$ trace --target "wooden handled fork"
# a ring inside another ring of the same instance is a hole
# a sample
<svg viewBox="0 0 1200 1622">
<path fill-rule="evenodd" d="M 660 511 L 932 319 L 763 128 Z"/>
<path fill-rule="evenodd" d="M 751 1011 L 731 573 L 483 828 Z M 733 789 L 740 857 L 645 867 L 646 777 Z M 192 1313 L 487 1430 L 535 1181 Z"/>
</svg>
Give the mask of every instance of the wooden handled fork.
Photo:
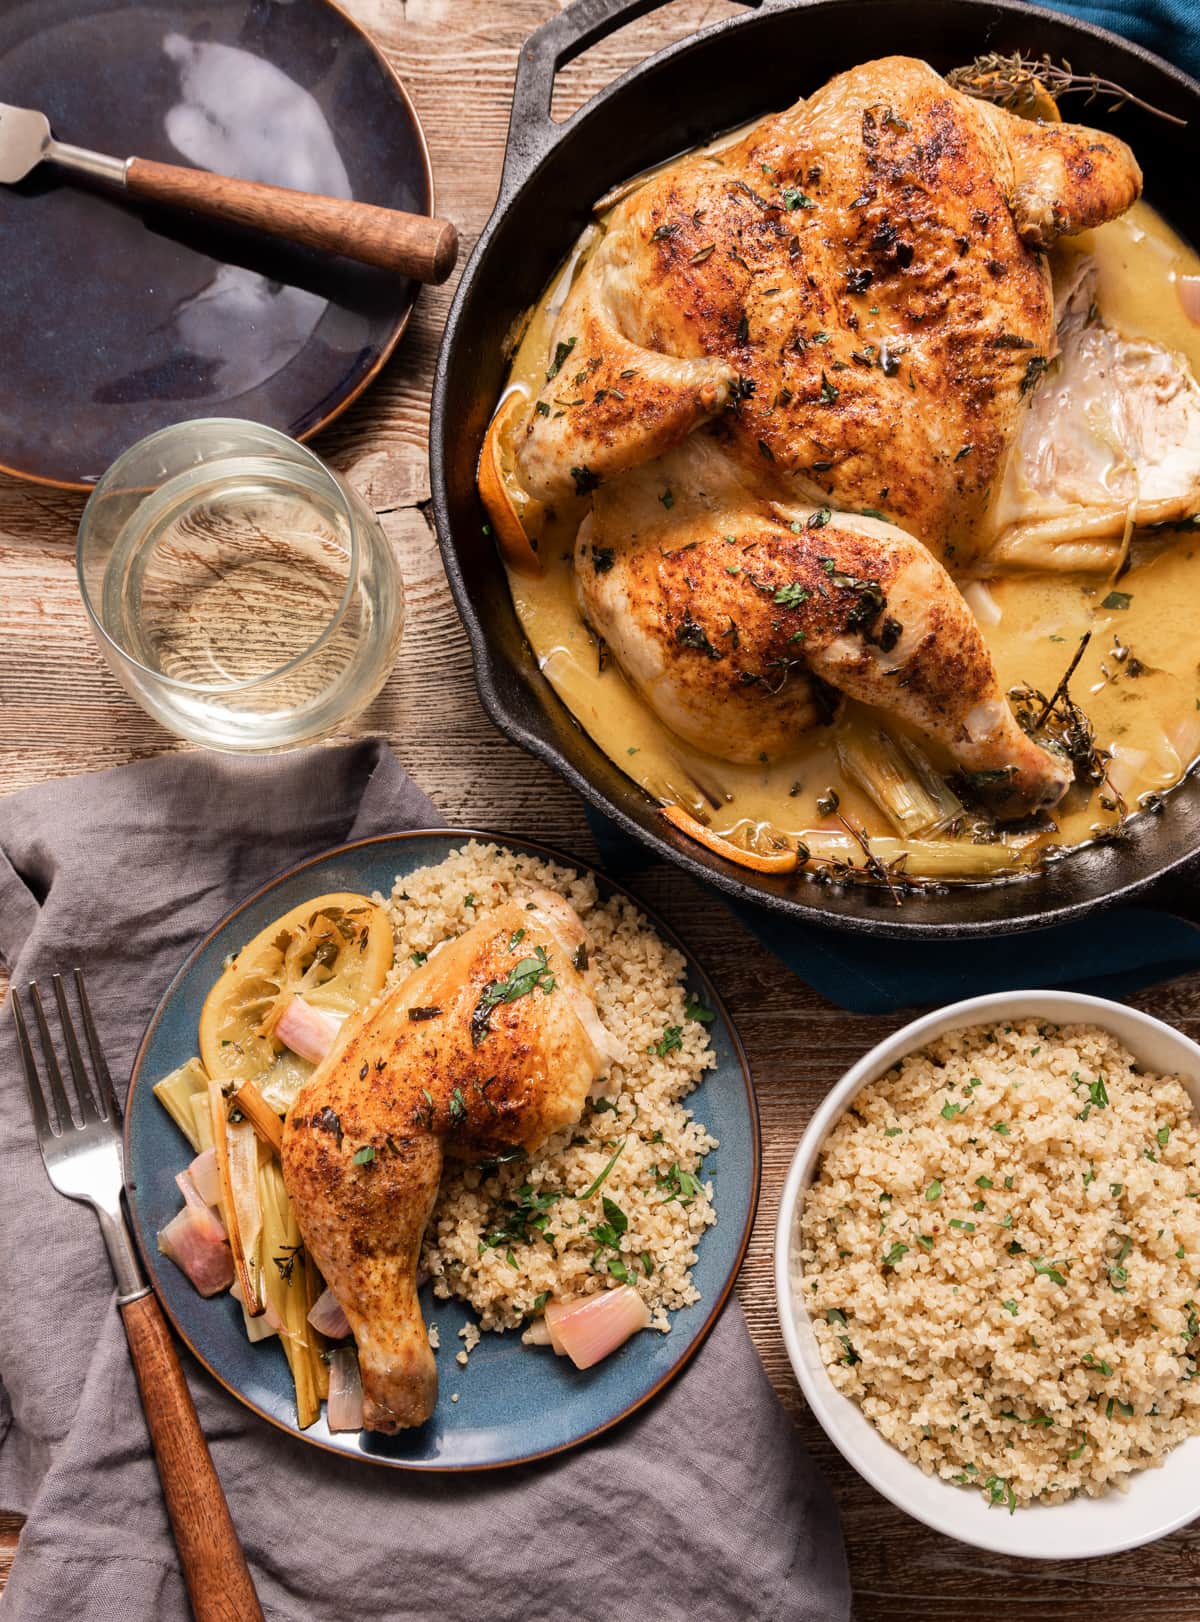
<svg viewBox="0 0 1200 1622">
<path fill-rule="evenodd" d="M 192 1608 L 198 1622 L 262 1622 L 262 1609 L 163 1314 L 142 1272 L 120 1205 L 123 1176 L 119 1107 L 96 1032 L 81 971 L 76 968 L 74 978 L 91 1069 L 89 1076 L 60 974 L 51 976 L 59 1023 L 78 1106 L 78 1116 L 69 1101 L 38 985 L 28 987 L 44 1063 L 45 1087 L 40 1078 L 21 997 L 14 987 L 11 994 L 19 1050 L 41 1153 L 49 1179 L 59 1193 L 94 1207 L 117 1283 L 117 1297 Z"/>
</svg>

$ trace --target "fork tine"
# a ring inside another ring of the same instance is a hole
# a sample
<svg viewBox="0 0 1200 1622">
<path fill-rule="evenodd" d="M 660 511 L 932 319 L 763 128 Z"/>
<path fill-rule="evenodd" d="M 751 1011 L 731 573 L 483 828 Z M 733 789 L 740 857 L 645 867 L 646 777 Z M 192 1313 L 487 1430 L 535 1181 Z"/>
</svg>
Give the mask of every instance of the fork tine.
<svg viewBox="0 0 1200 1622">
<path fill-rule="evenodd" d="M 33 1006 L 52 1096 L 61 1129 L 76 1125 L 67 1097 L 56 1053 L 46 1017 L 38 983 L 30 981 L 28 989 Z"/>
<path fill-rule="evenodd" d="M 101 1118 L 88 1079 L 74 1024 L 66 998 L 60 974 L 56 973 L 51 976 L 61 1028 L 68 1054 L 69 1065 L 73 1078 L 83 1121 L 97 1121 Z"/>
<path fill-rule="evenodd" d="M 39 1080 L 26 1022 L 18 991 L 14 986 L 10 992 L 22 1069 L 29 1096 L 35 1127 L 39 1140 L 43 1141 L 49 1136 L 59 1136 L 58 1129 L 51 1124 Z"/>
<path fill-rule="evenodd" d="M 93 1073 L 97 1079 L 102 1105 L 102 1113 L 111 1121 L 119 1124 L 122 1120 L 122 1111 L 114 1090 L 110 1072 L 103 1053 L 91 1011 L 83 971 L 76 966 L 73 972 L 78 997 L 82 1013 L 86 1039 L 92 1063 Z"/>
</svg>

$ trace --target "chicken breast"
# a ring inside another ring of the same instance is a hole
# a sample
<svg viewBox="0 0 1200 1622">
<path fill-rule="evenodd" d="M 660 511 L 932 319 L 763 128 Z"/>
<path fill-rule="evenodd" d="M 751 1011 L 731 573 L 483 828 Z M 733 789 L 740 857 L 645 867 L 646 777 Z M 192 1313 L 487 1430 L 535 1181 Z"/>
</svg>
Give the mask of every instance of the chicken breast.
<svg viewBox="0 0 1200 1622">
<path fill-rule="evenodd" d="M 549 375 L 517 445 L 518 470 L 530 491 L 545 500 L 588 489 L 659 455 L 708 422 L 760 491 L 782 498 L 826 502 L 843 511 L 880 511 L 956 567 L 973 557 L 990 497 L 1015 435 L 1022 405 L 1054 348 L 1051 280 L 1041 250 L 1053 238 L 1118 214 L 1137 197 L 1142 177 L 1128 148 L 1112 137 L 1077 127 L 1032 125 L 954 91 L 927 63 L 895 56 L 855 68 L 718 153 L 694 152 L 650 179 L 618 205 L 559 314 Z"/>
</svg>

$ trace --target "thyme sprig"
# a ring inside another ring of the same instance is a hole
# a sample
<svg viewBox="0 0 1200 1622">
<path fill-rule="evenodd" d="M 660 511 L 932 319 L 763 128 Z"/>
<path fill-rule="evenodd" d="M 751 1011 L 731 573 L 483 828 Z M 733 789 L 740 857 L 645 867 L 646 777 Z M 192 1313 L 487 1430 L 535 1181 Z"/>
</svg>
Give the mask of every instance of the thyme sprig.
<svg viewBox="0 0 1200 1622">
<path fill-rule="evenodd" d="M 1187 120 L 1154 106 L 1118 84 L 1094 74 L 1076 73 L 1067 61 L 1056 63 L 1047 55 L 1037 58 L 1018 51 L 1007 55 L 993 52 L 978 56 L 969 64 L 951 70 L 946 76 L 947 83 L 954 89 L 1009 109 L 1030 108 L 1044 95 L 1055 101 L 1067 94 L 1084 94 L 1086 104 L 1098 98 L 1111 98 L 1109 110 L 1113 111 L 1124 105 L 1132 105 L 1175 125 L 1186 126 Z"/>
</svg>

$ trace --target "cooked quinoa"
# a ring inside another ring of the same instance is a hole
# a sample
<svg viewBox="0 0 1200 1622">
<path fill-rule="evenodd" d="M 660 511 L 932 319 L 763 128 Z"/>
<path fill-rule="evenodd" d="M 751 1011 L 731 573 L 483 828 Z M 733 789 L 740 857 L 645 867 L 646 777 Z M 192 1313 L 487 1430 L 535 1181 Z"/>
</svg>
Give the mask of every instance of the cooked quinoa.
<svg viewBox="0 0 1200 1622">
<path fill-rule="evenodd" d="M 1200 1277 L 1200 1134 L 1188 1094 L 1178 1077 L 1147 1074 L 1112 1035 L 1095 1027 L 1026 1022 L 951 1032 L 904 1061 L 859 1095 L 831 1132 L 803 1207 L 793 1283 L 809 1314 L 833 1384 L 860 1405 L 884 1437 L 930 1475 L 982 1489 L 991 1503 L 1009 1507 L 1102 1494 L 1200 1431 Z"/>
<path fill-rule="evenodd" d="M 592 879 L 559 865 L 472 840 L 442 862 L 398 878 L 387 904 L 396 931 L 396 963 L 386 991 L 444 940 L 460 935 L 529 884 L 552 888 L 574 905 L 589 933 L 599 1015 L 627 1051 L 627 1062 L 613 1062 L 577 1126 L 549 1140 L 538 1155 L 491 1168 L 448 1165 L 423 1247 L 421 1264 L 439 1298 L 459 1297 L 474 1309 L 484 1330 L 514 1329 L 538 1312 L 546 1296 L 581 1297 L 621 1282 L 635 1285 L 652 1311 L 652 1328 L 670 1330 L 668 1313 L 700 1299 L 691 1277 L 699 1239 L 716 1218 L 702 1160 L 718 1143 L 681 1103 L 715 1062 L 703 1020 L 688 1016 L 684 957 L 658 937 L 635 907 L 619 895 L 601 905 Z M 464 1335 L 466 1355 L 478 1340 Z"/>
</svg>

